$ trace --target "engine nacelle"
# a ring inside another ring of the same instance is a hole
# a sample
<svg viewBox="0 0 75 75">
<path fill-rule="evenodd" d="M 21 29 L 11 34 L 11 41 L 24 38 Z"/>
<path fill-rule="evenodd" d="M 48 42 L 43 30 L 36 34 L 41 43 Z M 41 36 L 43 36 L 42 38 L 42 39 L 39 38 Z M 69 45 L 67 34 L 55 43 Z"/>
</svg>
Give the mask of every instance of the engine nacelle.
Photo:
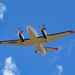
<svg viewBox="0 0 75 75">
<path fill-rule="evenodd" d="M 46 28 L 41 28 L 41 31 L 44 38 L 47 39 Z"/>
<path fill-rule="evenodd" d="M 22 42 L 24 42 L 24 38 L 23 38 L 22 34 L 19 34 L 19 37 Z"/>
<path fill-rule="evenodd" d="M 21 41 L 24 42 L 24 37 L 21 31 L 19 29 L 18 31 L 18 35 Z"/>
</svg>

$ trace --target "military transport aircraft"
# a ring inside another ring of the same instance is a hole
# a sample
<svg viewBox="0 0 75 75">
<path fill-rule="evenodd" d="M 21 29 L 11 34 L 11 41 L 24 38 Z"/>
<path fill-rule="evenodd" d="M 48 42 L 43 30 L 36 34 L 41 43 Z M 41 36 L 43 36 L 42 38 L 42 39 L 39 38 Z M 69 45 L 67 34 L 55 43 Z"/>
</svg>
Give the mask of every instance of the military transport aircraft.
<svg viewBox="0 0 75 75">
<path fill-rule="evenodd" d="M 30 37 L 31 38 L 24 38 L 24 37 L 21 30 L 19 28 L 18 33 L 18 35 L 20 39 L 14 40 L 12 40 L 0 41 L 0 44 L 12 44 L 20 46 L 32 46 L 32 45 L 36 47 L 37 51 L 36 49 L 35 53 L 41 52 L 45 57 L 46 53 L 47 52 L 51 50 L 58 50 L 58 48 L 48 47 L 42 47 L 42 44 L 49 42 L 51 42 L 57 39 L 67 35 L 71 34 L 75 32 L 74 30 L 71 30 L 63 32 L 52 34 L 46 34 L 46 28 L 42 26 L 41 29 L 42 35 L 44 35 L 39 37 L 35 29 L 28 25 L 27 28 L 28 33 Z"/>
</svg>

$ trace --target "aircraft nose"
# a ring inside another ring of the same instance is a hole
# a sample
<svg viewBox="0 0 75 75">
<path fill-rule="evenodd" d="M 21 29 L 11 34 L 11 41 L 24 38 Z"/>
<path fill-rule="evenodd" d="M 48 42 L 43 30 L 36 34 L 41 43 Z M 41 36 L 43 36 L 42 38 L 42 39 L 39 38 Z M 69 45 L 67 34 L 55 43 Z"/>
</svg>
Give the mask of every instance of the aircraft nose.
<svg viewBox="0 0 75 75">
<path fill-rule="evenodd" d="M 29 34 L 33 31 L 32 27 L 28 25 L 27 28 L 28 34 Z"/>
<path fill-rule="evenodd" d="M 31 28 L 31 26 L 28 25 L 27 28 L 29 31 Z"/>
<path fill-rule="evenodd" d="M 31 32 L 31 31 L 35 30 L 29 25 L 27 26 L 27 30 Z"/>
</svg>

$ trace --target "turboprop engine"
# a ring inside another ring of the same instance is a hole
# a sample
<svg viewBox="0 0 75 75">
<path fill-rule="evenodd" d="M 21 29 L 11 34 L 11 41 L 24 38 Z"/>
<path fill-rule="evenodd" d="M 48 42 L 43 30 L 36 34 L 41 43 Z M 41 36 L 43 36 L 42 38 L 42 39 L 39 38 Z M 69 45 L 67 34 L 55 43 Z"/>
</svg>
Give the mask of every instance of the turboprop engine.
<svg viewBox="0 0 75 75">
<path fill-rule="evenodd" d="M 18 33 L 18 35 L 22 43 L 23 41 L 24 43 L 24 37 L 21 30 L 19 28 Z"/>
<path fill-rule="evenodd" d="M 41 30 L 42 34 L 45 39 L 47 39 L 46 29 L 43 25 L 41 28 Z"/>
</svg>

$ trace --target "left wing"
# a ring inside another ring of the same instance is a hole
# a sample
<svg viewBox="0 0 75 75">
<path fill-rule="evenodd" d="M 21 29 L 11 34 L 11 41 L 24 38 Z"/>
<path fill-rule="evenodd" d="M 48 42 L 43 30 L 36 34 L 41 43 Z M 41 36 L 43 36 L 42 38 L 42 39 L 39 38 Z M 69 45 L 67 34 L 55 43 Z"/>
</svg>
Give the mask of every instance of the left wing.
<svg viewBox="0 0 75 75">
<path fill-rule="evenodd" d="M 24 43 L 23 41 L 22 43 L 20 39 L 16 40 L 12 40 L 0 41 L 0 44 L 7 44 L 16 45 L 20 45 L 18 46 L 23 45 L 28 46 L 33 45 L 33 44 L 30 39 L 24 39 Z"/>
<path fill-rule="evenodd" d="M 46 35 L 48 36 L 48 42 L 50 42 L 60 38 L 66 36 L 75 32 L 74 30 L 69 30 L 71 31 L 67 31 L 54 34 L 50 34 Z"/>
</svg>

